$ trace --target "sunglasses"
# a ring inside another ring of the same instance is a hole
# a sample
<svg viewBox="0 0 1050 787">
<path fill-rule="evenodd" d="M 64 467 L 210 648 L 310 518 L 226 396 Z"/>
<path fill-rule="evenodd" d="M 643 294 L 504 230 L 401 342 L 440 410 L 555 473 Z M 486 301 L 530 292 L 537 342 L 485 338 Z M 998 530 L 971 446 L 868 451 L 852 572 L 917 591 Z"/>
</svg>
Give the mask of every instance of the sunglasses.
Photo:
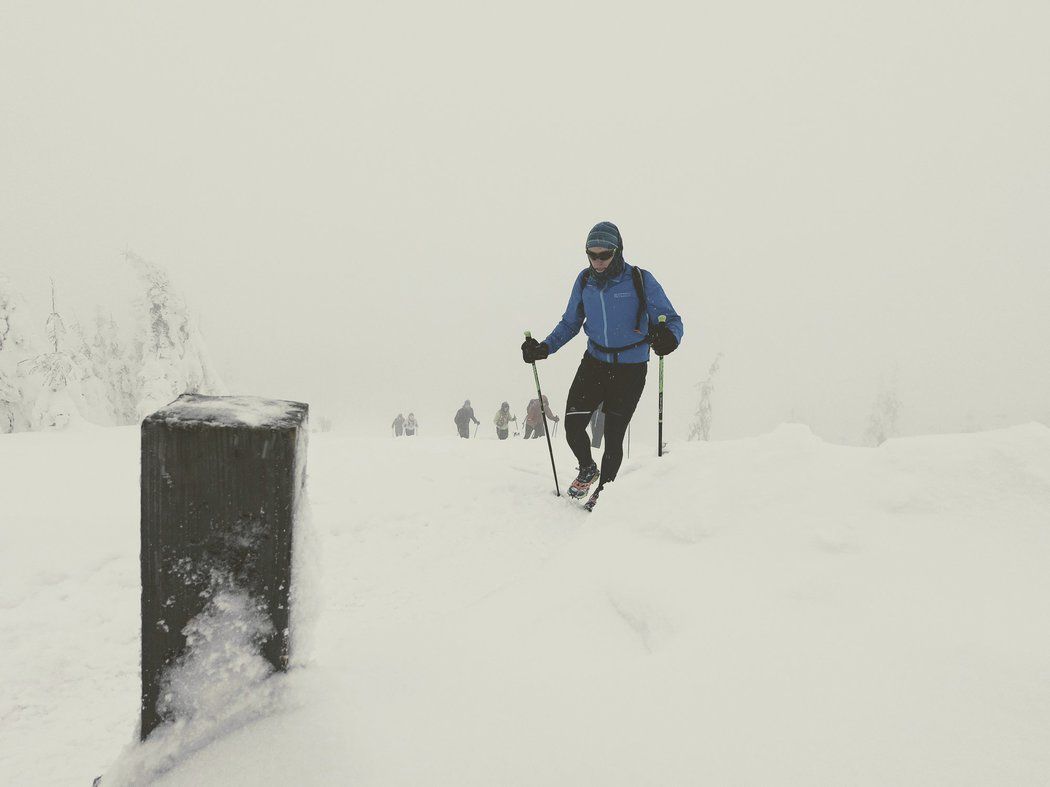
<svg viewBox="0 0 1050 787">
<path fill-rule="evenodd" d="M 613 257 L 616 251 L 614 248 L 610 250 L 604 250 L 600 252 L 593 252 L 587 249 L 586 253 L 590 260 L 599 261 L 608 261 Z"/>
</svg>

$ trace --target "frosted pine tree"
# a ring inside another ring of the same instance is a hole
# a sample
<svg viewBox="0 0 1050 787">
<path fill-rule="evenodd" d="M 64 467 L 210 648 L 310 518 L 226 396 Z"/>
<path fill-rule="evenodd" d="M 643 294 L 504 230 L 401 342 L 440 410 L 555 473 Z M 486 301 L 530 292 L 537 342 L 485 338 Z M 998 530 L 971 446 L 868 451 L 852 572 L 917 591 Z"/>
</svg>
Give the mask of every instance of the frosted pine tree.
<svg viewBox="0 0 1050 787">
<path fill-rule="evenodd" d="M 14 312 L 16 307 L 13 289 L 6 277 L 0 276 L 0 352 L 13 347 L 12 321 Z"/>
<path fill-rule="evenodd" d="M 137 373 L 135 378 L 136 418 L 142 418 L 186 392 L 213 394 L 225 394 L 224 387 L 212 368 L 202 337 L 190 318 L 185 303 L 175 290 L 163 269 L 131 252 L 125 252 L 125 258 L 142 281 L 144 291 L 137 304 L 139 316 L 139 353 Z"/>
<path fill-rule="evenodd" d="M 117 424 L 104 375 L 99 374 L 98 364 L 100 359 L 96 358 L 95 348 L 89 340 L 75 314 L 68 327 L 67 336 L 67 353 L 72 360 L 77 378 L 79 398 L 75 403 L 81 415 L 87 420 L 100 425 L 112 425 Z"/>
<path fill-rule="evenodd" d="M 22 395 L 16 379 L 0 368 L 0 434 L 9 433 L 21 430 L 24 420 L 21 404 Z"/>
<path fill-rule="evenodd" d="M 46 321 L 46 334 L 49 351 L 32 358 L 28 365 L 29 385 L 23 387 L 23 391 L 32 391 L 29 419 L 31 428 L 37 430 L 62 429 L 82 419 L 77 403 L 81 397 L 80 387 L 81 371 L 70 355 L 63 348 L 66 331 L 65 325 L 56 305 L 54 282 L 52 280 L 52 310 Z"/>
<path fill-rule="evenodd" d="M 29 428 L 29 407 L 26 402 L 25 381 L 26 366 L 37 352 L 32 329 L 24 299 L 8 278 L 0 274 L 0 433 L 23 431 Z"/>
<path fill-rule="evenodd" d="M 123 425 L 135 423 L 136 418 L 136 404 L 134 384 L 134 374 L 131 367 L 132 361 L 120 338 L 118 327 L 112 316 L 105 315 L 101 308 L 96 311 L 95 334 L 91 343 L 91 352 L 93 373 L 104 385 L 112 419 L 115 424 Z"/>
<path fill-rule="evenodd" d="M 6 277 L 0 275 L 0 433 L 9 433 L 24 428 L 24 417 L 22 413 L 22 397 L 21 390 L 17 377 L 17 366 L 19 361 L 23 360 L 21 347 L 17 344 L 15 323 L 18 300 L 12 286 Z"/>
<path fill-rule="evenodd" d="M 722 353 L 718 353 L 709 370 L 707 378 L 696 385 L 699 390 L 699 398 L 688 440 L 709 440 L 712 418 L 712 405 L 711 400 L 714 389 L 714 378 L 719 370 Z"/>
<path fill-rule="evenodd" d="M 898 424 L 901 408 L 901 404 L 896 391 L 896 384 L 882 388 L 877 395 L 870 415 L 867 431 L 867 437 L 876 446 L 880 445 L 888 439 L 898 434 Z"/>
</svg>

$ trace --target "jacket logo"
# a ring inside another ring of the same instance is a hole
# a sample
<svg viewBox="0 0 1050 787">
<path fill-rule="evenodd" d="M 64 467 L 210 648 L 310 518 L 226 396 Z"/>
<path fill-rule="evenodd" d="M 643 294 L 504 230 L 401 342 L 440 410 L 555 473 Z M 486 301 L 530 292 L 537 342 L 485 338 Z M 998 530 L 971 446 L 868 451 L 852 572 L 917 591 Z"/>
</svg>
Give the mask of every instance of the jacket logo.
<svg viewBox="0 0 1050 787">
<path fill-rule="evenodd" d="M 629 297 L 633 293 L 626 292 L 622 292 L 620 293 L 614 293 L 614 298 L 625 298 Z"/>
</svg>

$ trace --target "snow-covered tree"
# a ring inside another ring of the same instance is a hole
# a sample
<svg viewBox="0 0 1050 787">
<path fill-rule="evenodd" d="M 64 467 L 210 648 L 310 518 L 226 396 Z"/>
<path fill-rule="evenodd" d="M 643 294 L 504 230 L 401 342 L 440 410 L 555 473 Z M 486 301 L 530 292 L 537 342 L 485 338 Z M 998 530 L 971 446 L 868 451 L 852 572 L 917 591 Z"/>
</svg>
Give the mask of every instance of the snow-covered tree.
<svg viewBox="0 0 1050 787">
<path fill-rule="evenodd" d="M 39 351 L 29 311 L 23 297 L 8 278 L 0 273 L 0 433 L 20 431 L 30 428 L 30 408 L 26 394 L 25 367 Z"/>
<path fill-rule="evenodd" d="M 6 277 L 0 275 L 0 433 L 7 433 L 20 430 L 24 420 L 21 389 L 17 376 L 17 363 L 22 360 L 22 349 L 19 345 L 16 332 L 16 312 L 19 306 L 18 299 L 10 282 Z"/>
<path fill-rule="evenodd" d="M 876 446 L 880 445 L 888 439 L 898 434 L 898 423 L 901 407 L 895 383 L 882 388 L 877 395 L 873 404 L 866 433 L 869 440 Z"/>
<path fill-rule="evenodd" d="M 142 418 L 186 392 L 210 394 L 225 394 L 224 387 L 213 369 L 200 333 L 191 319 L 184 301 L 174 289 L 166 272 L 158 266 L 131 252 L 125 252 L 125 258 L 142 281 L 144 291 L 137 304 L 140 321 L 139 354 L 135 380 L 136 416 Z"/>
<path fill-rule="evenodd" d="M 12 323 L 17 305 L 13 288 L 7 278 L 0 274 L 0 352 L 13 350 L 14 340 Z"/>
<path fill-rule="evenodd" d="M 9 433 L 21 430 L 24 420 L 21 403 L 22 398 L 20 388 L 15 380 L 0 368 L 0 434 Z"/>
<path fill-rule="evenodd" d="M 81 415 L 88 421 L 101 425 L 112 425 L 123 422 L 115 418 L 114 407 L 105 375 L 99 367 L 100 362 L 93 344 L 88 337 L 76 316 L 68 324 L 66 339 L 66 352 L 72 360 L 76 372 L 79 391 L 79 398 L 75 403 Z"/>
<path fill-rule="evenodd" d="M 708 371 L 707 378 L 695 385 L 699 390 L 698 402 L 688 439 L 708 441 L 712 422 L 712 407 L 711 398 L 715 389 L 714 380 L 719 370 L 722 353 L 718 353 Z"/>
<path fill-rule="evenodd" d="M 75 315 L 67 319 L 68 307 L 60 311 L 53 281 L 50 312 L 41 304 L 32 310 L 7 278 L 0 274 L 0 433 L 33 429 L 57 429 L 82 420 L 102 425 L 131 424 L 185 392 L 220 394 L 226 393 L 208 357 L 204 341 L 163 269 L 129 252 L 125 257 L 144 287 L 137 304 L 137 325 L 121 328 L 113 318 L 98 310 L 93 333 L 85 330 Z"/>
<path fill-rule="evenodd" d="M 30 428 L 41 430 L 61 429 L 82 418 L 77 402 L 82 396 L 80 388 L 81 370 L 62 345 L 66 332 L 64 321 L 57 310 L 54 284 L 52 280 L 52 309 L 46 321 L 46 334 L 49 350 L 29 360 L 27 373 L 31 384 L 22 389 L 32 391 L 30 411 Z"/>
<path fill-rule="evenodd" d="M 114 424 L 130 424 L 136 421 L 136 402 L 131 358 L 121 339 L 117 324 L 111 315 L 107 316 L 100 308 L 96 311 L 95 334 L 91 342 L 91 352 L 93 375 L 104 384 L 112 418 Z"/>
</svg>

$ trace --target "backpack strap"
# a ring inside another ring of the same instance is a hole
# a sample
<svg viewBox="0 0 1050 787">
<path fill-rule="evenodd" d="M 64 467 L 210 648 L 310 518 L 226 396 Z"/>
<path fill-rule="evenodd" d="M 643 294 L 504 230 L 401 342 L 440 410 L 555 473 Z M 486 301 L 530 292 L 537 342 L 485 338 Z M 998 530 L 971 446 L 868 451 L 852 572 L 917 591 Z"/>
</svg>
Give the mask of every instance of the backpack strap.
<svg viewBox="0 0 1050 787">
<path fill-rule="evenodd" d="M 636 319 L 635 332 L 641 333 L 640 327 L 642 319 L 647 314 L 647 302 L 643 277 L 644 271 L 640 268 L 636 266 L 632 268 L 632 277 L 639 303 Z"/>
<path fill-rule="evenodd" d="M 580 278 L 581 296 L 580 302 L 578 306 L 578 312 L 582 318 L 585 314 L 585 309 L 583 301 L 583 293 L 587 286 L 591 271 L 589 265 L 582 273 Z"/>
</svg>

